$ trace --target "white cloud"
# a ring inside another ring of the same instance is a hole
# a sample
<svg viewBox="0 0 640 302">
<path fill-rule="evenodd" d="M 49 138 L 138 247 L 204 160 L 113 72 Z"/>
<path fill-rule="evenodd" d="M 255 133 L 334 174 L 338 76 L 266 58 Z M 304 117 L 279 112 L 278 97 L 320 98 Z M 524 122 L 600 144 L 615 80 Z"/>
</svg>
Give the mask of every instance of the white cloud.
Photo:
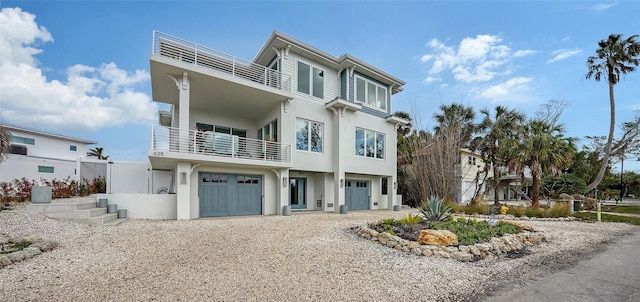
<svg viewBox="0 0 640 302">
<path fill-rule="evenodd" d="M 432 51 L 420 57 L 420 62 L 431 65 L 427 76 L 432 77 L 446 71 L 450 71 L 455 80 L 466 83 L 473 83 L 486 82 L 492 80 L 497 76 L 510 73 L 509 66 L 511 62 L 512 58 L 525 56 L 537 52 L 533 50 L 518 50 L 514 54 L 509 46 L 502 44 L 503 39 L 497 35 L 478 35 L 475 37 L 467 37 L 462 40 L 457 47 L 448 46 L 436 39 L 430 40 L 426 45 Z M 426 84 L 430 82 L 425 80 Z"/>
<path fill-rule="evenodd" d="M 555 57 L 547 61 L 547 63 L 551 63 L 563 60 L 578 54 L 582 52 L 582 50 L 578 49 L 559 49 L 561 50 L 556 50 L 552 53 L 556 56 Z"/>
<path fill-rule="evenodd" d="M 424 82 L 428 84 L 433 82 L 440 81 L 440 79 L 438 78 L 433 77 L 429 76 L 428 77 L 424 79 Z"/>
<path fill-rule="evenodd" d="M 489 100 L 496 101 L 511 101 L 515 102 L 520 101 L 526 101 L 522 99 L 522 95 L 527 92 L 531 90 L 528 85 L 532 80 L 532 78 L 526 77 L 515 77 L 504 82 L 496 85 L 491 86 L 488 88 L 483 90 L 480 94 L 481 97 Z"/>
<path fill-rule="evenodd" d="M 526 49 L 528 50 L 519 50 L 514 53 L 514 57 L 522 57 L 532 55 L 538 52 L 539 51 L 532 50 Z"/>
<path fill-rule="evenodd" d="M 616 6 L 618 4 L 615 2 L 611 2 L 613 3 L 602 3 L 596 4 L 590 7 L 591 10 L 596 12 L 598 13 L 603 12 L 607 10 L 612 7 Z"/>
<path fill-rule="evenodd" d="M 2 104 L 3 118 L 8 122 L 30 125 L 37 125 L 64 128 L 80 127 L 91 129 L 122 125 L 128 123 L 151 122 L 155 120 L 158 107 L 147 94 L 134 91 L 134 86 L 148 81 L 150 77 L 148 72 L 140 70 L 131 73 L 119 68 L 113 62 L 94 67 L 77 64 L 66 68 L 66 81 L 48 80 L 41 69 L 35 56 L 43 51 L 35 47 L 42 43 L 52 42 L 53 38 L 46 29 L 35 22 L 35 16 L 18 8 L 3 8 L 0 12 L 0 74 L 0 104 Z"/>
</svg>

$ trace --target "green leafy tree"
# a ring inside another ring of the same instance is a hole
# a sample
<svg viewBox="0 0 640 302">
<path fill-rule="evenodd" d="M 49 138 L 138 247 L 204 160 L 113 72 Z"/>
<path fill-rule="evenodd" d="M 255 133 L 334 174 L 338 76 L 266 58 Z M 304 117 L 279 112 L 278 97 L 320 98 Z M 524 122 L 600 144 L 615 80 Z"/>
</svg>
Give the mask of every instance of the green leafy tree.
<svg viewBox="0 0 640 302">
<path fill-rule="evenodd" d="M 476 127 L 474 122 L 475 118 L 475 113 L 472 107 L 468 107 L 457 103 L 453 103 L 449 105 L 443 105 L 439 106 L 440 112 L 434 114 L 434 120 L 438 123 L 434 128 L 435 135 L 439 136 L 449 134 L 451 129 L 459 129 L 459 139 L 463 146 L 467 146 L 476 130 Z"/>
<path fill-rule="evenodd" d="M 604 152 L 603 159 L 598 173 L 595 179 L 588 185 L 587 190 L 591 190 L 597 187 L 601 181 L 608 166 L 608 162 L 612 147 L 615 124 L 615 106 L 614 87 L 620 80 L 620 76 L 635 71 L 636 67 L 640 64 L 640 42 L 636 41 L 639 35 L 634 35 L 624 40 L 621 34 L 611 34 L 608 38 L 597 43 L 599 47 L 596 51 L 596 56 L 590 56 L 587 60 L 588 71 L 585 76 L 587 80 L 593 77 L 597 81 L 606 78 L 609 89 L 610 115 L 610 124 L 607 142 Z"/>
<path fill-rule="evenodd" d="M 533 119 L 520 128 L 518 135 L 505 140 L 505 148 L 501 151 L 508 161 L 519 170 L 526 166 L 531 169 L 532 183 L 531 197 L 533 206 L 539 207 L 541 182 L 541 178 L 545 172 L 552 175 L 560 175 L 561 172 L 571 166 L 576 149 L 572 138 L 564 137 L 564 126 L 560 124 L 555 124 L 546 119 Z"/>
<path fill-rule="evenodd" d="M 479 134 L 471 145 L 481 153 L 486 163 L 485 170 L 487 170 L 492 167 L 494 177 L 492 178 L 494 197 L 494 203 L 499 205 L 499 185 L 500 181 L 498 167 L 506 163 L 506 159 L 499 156 L 499 150 L 503 145 L 503 141 L 508 138 L 514 136 L 525 118 L 525 115 L 515 110 L 510 110 L 502 106 L 497 106 L 492 114 L 488 108 L 483 108 L 480 112 L 482 116 L 482 120 L 477 126 Z"/>
</svg>

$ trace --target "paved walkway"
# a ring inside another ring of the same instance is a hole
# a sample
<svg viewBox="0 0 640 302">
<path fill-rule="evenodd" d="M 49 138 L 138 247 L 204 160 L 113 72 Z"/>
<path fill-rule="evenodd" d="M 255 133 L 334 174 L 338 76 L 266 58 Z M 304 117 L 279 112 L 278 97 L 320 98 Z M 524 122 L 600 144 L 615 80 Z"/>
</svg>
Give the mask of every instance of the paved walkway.
<svg viewBox="0 0 640 302">
<path fill-rule="evenodd" d="M 597 255 L 591 259 L 582 261 L 570 269 L 550 274 L 539 280 L 533 281 L 524 287 L 503 293 L 493 297 L 488 297 L 486 301 L 578 301 L 582 302 L 597 301 L 640 301 L 640 257 L 637 256 L 637 252 L 640 247 L 640 231 L 636 230 L 633 234 L 622 237 L 610 244 L 606 251 Z"/>
</svg>

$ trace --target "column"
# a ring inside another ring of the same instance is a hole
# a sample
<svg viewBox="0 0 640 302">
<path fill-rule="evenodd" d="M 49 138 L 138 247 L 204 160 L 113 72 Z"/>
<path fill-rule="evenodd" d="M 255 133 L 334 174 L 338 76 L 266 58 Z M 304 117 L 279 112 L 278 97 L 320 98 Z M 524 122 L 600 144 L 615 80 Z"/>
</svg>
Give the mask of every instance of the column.
<svg viewBox="0 0 640 302">
<path fill-rule="evenodd" d="M 188 73 L 184 72 L 182 76 L 177 80 L 179 96 L 179 127 L 180 131 L 179 136 L 179 149 L 181 153 L 185 153 L 189 152 L 189 147 L 191 143 L 189 139 L 190 119 L 189 117 L 190 111 L 190 83 Z"/>
<path fill-rule="evenodd" d="M 191 182 L 190 177 L 191 167 L 190 163 L 186 162 L 178 162 L 176 165 L 176 202 L 177 220 L 186 220 L 191 219 L 191 186 L 190 184 Z"/>
</svg>

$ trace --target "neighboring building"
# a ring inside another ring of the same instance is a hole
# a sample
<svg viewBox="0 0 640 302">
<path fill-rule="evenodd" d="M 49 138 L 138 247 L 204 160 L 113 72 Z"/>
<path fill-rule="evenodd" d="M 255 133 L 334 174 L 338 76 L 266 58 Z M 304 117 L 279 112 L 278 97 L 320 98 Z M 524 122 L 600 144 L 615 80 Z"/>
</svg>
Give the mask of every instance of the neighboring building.
<svg viewBox="0 0 640 302">
<path fill-rule="evenodd" d="M 485 189 L 488 183 L 481 181 L 492 176 L 490 166 L 487 172 L 487 176 L 485 179 L 485 171 L 484 171 L 486 163 L 482 159 L 482 154 L 466 149 L 460 149 L 460 174 L 461 178 L 460 187 L 459 198 L 458 202 L 465 203 L 471 202 L 477 190 L 481 194 L 486 194 Z"/>
<path fill-rule="evenodd" d="M 498 170 L 500 174 L 500 178 L 499 191 L 500 201 L 516 201 L 525 200 L 524 196 L 529 194 L 528 190 L 532 179 L 531 171 L 529 167 L 525 167 L 522 173 L 525 179 L 523 184 L 522 175 L 517 174 L 515 170 L 504 167 L 499 167 Z"/>
<path fill-rule="evenodd" d="M 73 179 L 79 179 L 80 175 L 79 166 L 79 159 L 86 157 L 88 146 L 97 143 L 93 141 L 64 136 L 13 125 L 2 124 L 11 133 L 10 140 L 10 153 L 7 159 L 0 164 L 0 182 L 7 182 L 24 177 L 38 181 L 42 179 L 51 180 L 56 179 L 60 180 L 69 177 Z M 94 175 L 89 164 L 82 168 L 87 170 L 85 174 Z"/>
<path fill-rule="evenodd" d="M 278 32 L 272 34 L 251 62 L 158 32 L 154 32 L 153 52 L 150 57 L 153 100 L 171 105 L 171 111 L 161 111 L 159 117 L 160 126 L 154 126 L 149 159 L 154 170 L 172 170 L 174 177 L 170 190 L 176 197 L 178 220 L 212 216 L 281 214 L 287 205 L 295 210 L 339 211 L 343 204 L 350 210 L 391 209 L 396 205 L 396 127 L 408 121 L 392 116 L 391 96 L 403 90 L 404 82 L 367 63 L 347 54 L 335 57 Z"/>
</svg>

